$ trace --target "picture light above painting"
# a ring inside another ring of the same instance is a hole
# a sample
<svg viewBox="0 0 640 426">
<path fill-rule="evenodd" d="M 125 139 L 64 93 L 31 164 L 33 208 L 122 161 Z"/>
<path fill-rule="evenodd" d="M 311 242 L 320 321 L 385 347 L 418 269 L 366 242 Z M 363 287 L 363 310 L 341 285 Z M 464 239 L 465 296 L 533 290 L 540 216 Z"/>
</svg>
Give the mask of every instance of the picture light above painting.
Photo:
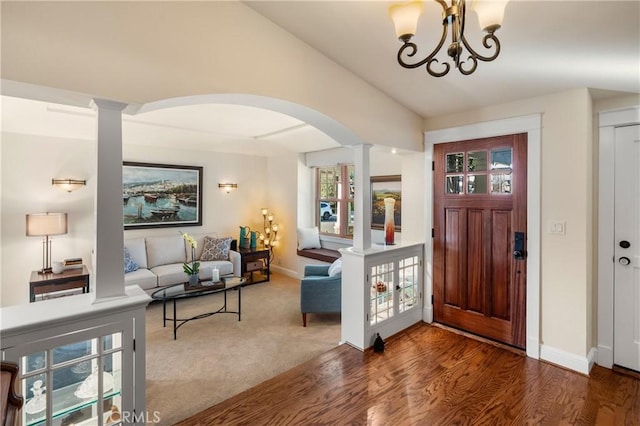
<svg viewBox="0 0 640 426">
<path fill-rule="evenodd" d="M 202 226 L 202 199 L 203 167 L 131 162 L 123 162 L 123 220 L 125 230 L 130 229 L 173 227 L 196 226 Z"/>
</svg>

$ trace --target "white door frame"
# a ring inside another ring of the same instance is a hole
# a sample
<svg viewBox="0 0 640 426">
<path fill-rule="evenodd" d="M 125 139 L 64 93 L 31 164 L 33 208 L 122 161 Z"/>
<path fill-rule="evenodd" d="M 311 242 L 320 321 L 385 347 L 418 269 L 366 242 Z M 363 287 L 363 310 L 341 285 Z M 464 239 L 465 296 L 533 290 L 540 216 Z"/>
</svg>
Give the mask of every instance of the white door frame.
<svg viewBox="0 0 640 426">
<path fill-rule="evenodd" d="M 433 306 L 431 302 L 433 293 L 432 273 L 433 269 L 433 241 L 431 235 L 433 224 L 433 179 L 431 167 L 434 144 L 521 133 L 528 133 L 527 154 L 527 268 L 526 297 L 526 355 L 537 360 L 540 356 L 540 231 L 541 205 L 540 201 L 541 139 L 541 114 L 533 114 L 525 116 L 499 120 L 433 131 L 425 132 L 425 228 L 427 245 L 425 243 L 425 300 L 423 316 L 424 321 L 433 322 Z"/>
<path fill-rule="evenodd" d="M 613 367 L 614 319 L 614 250 L 614 156 L 615 128 L 628 125 L 640 124 L 640 106 L 617 110 L 604 111 L 599 114 L 599 181 L 598 222 L 598 316 L 597 324 L 598 332 L 598 345 L 596 361 L 598 365 L 608 368 Z"/>
</svg>

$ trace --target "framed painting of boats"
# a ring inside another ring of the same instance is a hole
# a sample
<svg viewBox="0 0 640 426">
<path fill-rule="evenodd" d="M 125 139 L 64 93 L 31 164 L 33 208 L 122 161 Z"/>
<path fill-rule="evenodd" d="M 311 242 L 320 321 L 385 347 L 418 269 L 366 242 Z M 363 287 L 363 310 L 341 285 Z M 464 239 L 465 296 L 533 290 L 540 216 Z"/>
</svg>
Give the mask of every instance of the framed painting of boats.
<svg viewBox="0 0 640 426">
<path fill-rule="evenodd" d="M 154 227 L 202 226 L 202 199 L 203 167 L 131 162 L 123 162 L 123 220 L 125 229 L 137 229 Z"/>
</svg>

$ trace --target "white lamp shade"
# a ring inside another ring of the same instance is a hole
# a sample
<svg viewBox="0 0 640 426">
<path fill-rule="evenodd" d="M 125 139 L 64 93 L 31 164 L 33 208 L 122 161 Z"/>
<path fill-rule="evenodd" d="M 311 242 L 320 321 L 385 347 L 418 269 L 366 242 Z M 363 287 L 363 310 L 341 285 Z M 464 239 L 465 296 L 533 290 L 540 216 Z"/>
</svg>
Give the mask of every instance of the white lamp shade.
<svg viewBox="0 0 640 426">
<path fill-rule="evenodd" d="M 496 29 L 502 25 L 505 7 L 509 0 L 474 0 L 472 4 L 472 9 L 477 13 L 479 24 L 481 29 L 486 31 L 488 27 Z"/>
<path fill-rule="evenodd" d="M 389 14 L 394 24 L 397 37 L 401 38 L 408 35 L 414 36 L 416 32 L 418 20 L 423 10 L 423 1 L 412 1 L 407 3 L 392 5 L 389 9 Z"/>
<path fill-rule="evenodd" d="M 66 234 L 68 232 L 67 223 L 67 213 L 41 213 L 37 214 L 26 214 L 26 236 L 46 236 Z"/>
</svg>

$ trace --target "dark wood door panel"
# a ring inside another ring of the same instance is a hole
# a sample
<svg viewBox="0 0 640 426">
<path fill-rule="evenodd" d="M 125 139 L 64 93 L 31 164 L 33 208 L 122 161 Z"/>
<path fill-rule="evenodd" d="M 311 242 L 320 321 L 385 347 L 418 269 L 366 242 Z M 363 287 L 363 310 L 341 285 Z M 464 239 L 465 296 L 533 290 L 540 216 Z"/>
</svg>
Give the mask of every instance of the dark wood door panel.
<svg viewBox="0 0 640 426">
<path fill-rule="evenodd" d="M 479 209 L 469 209 L 467 217 L 467 251 L 476 255 L 467 259 L 467 299 L 466 309 L 470 311 L 481 313 L 485 311 L 485 297 L 484 293 L 485 271 L 485 241 L 486 237 L 485 230 L 485 226 L 484 211 Z"/>
<path fill-rule="evenodd" d="M 458 307 L 445 306 L 443 310 L 442 320 L 437 321 L 457 328 L 492 339 L 502 342 L 507 342 L 511 340 L 513 332 L 511 323 L 507 321 L 496 318 L 488 317 L 479 313 L 459 309 Z"/>
<path fill-rule="evenodd" d="M 526 135 L 511 135 L 502 137 L 435 145 L 434 151 L 434 319 L 440 322 L 523 348 L 525 344 L 526 304 L 526 261 L 513 259 L 514 231 L 526 233 Z M 494 157 L 494 152 L 508 153 L 505 157 Z M 479 175 L 486 184 L 476 185 Z M 463 190 L 458 184 L 461 180 Z"/>
<path fill-rule="evenodd" d="M 447 237 L 445 240 L 445 261 L 444 291 L 443 298 L 444 302 L 449 305 L 463 307 L 463 302 L 461 292 L 457 283 L 464 280 L 462 267 L 463 259 L 462 258 L 464 242 L 463 236 L 464 232 L 463 224 L 464 220 L 464 212 L 460 209 L 447 209 L 445 213 L 445 227 Z"/>
<path fill-rule="evenodd" d="M 511 215 L 511 211 L 501 211 L 491 211 L 491 256 L 489 265 L 491 270 L 490 279 L 487 283 L 490 287 L 488 290 L 491 295 L 491 308 L 486 314 L 506 320 L 510 320 L 510 310 L 511 254 L 512 238 Z"/>
</svg>

